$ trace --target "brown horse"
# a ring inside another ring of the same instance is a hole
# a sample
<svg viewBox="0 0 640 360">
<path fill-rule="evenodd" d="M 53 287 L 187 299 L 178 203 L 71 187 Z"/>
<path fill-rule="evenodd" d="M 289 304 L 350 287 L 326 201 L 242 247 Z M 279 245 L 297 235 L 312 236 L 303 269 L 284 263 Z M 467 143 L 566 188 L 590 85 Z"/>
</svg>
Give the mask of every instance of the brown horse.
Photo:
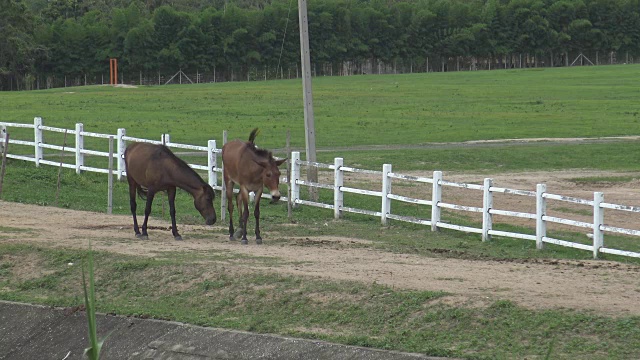
<svg viewBox="0 0 640 360">
<path fill-rule="evenodd" d="M 208 184 L 185 162 L 173 154 L 166 146 L 147 143 L 132 143 L 127 148 L 124 155 L 126 167 L 127 178 L 129 185 L 130 203 L 136 237 L 143 239 L 148 239 L 147 224 L 155 194 L 160 191 L 167 191 L 172 225 L 172 233 L 176 241 L 182 239 L 177 230 L 175 215 L 175 199 L 177 186 L 193 195 L 195 207 L 205 219 L 207 225 L 213 225 L 216 220 L 216 214 L 213 204 L 215 193 L 212 187 Z M 139 229 L 136 214 L 136 192 L 142 199 L 146 199 L 145 215 L 141 234 Z"/>
<path fill-rule="evenodd" d="M 234 240 L 241 235 L 241 243 L 245 245 L 248 243 L 247 236 L 247 223 L 249 215 L 248 205 L 249 201 L 249 192 L 255 192 L 255 205 L 254 214 L 256 223 L 255 227 L 256 243 L 261 245 L 262 241 L 259 228 L 260 201 L 265 185 L 269 190 L 272 197 L 272 202 L 277 202 L 280 198 L 279 185 L 280 171 L 278 167 L 287 159 L 275 160 L 270 151 L 257 148 L 254 141 L 258 133 L 257 127 L 251 132 L 248 143 L 237 139 L 224 145 L 222 149 L 222 156 L 224 169 L 223 174 L 225 184 L 229 216 L 229 230 L 230 240 Z M 237 197 L 237 204 L 239 216 L 239 226 L 238 233 L 234 233 L 233 220 L 233 193 L 234 183 L 239 185 L 240 191 Z"/>
</svg>

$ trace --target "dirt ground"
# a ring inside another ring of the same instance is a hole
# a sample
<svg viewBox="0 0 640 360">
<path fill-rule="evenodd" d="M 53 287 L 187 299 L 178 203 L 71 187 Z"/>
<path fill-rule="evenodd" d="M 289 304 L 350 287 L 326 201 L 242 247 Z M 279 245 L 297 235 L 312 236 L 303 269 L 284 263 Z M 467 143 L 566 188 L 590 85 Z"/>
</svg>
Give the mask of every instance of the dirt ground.
<svg viewBox="0 0 640 360">
<path fill-rule="evenodd" d="M 468 306 L 486 306 L 497 300 L 510 300 L 522 306 L 535 309 L 566 308 L 616 316 L 640 315 L 640 266 L 608 261 L 536 260 L 501 261 L 467 260 L 388 253 L 351 245 L 368 241 L 363 239 L 330 237 L 288 237 L 285 230 L 279 233 L 263 234 L 265 242 L 261 247 L 251 243 L 248 247 L 229 242 L 219 222 L 212 229 L 203 225 L 177 225 L 185 240 L 180 242 L 174 241 L 169 230 L 169 224 L 156 219 L 151 220 L 150 240 L 143 241 L 134 238 L 130 216 L 111 215 L 5 202 L 0 202 L 0 228 L 7 230 L 0 237 L 0 242 L 30 243 L 58 247 L 87 247 L 87 239 L 92 239 L 93 248 L 124 254 L 156 256 L 167 251 L 191 251 L 214 250 L 248 255 L 273 257 L 284 260 L 267 270 L 294 275 L 385 284 L 397 288 L 443 291 L 453 294 L 443 298 L 443 302 Z M 552 173 L 523 173 L 494 176 L 494 186 L 534 191 L 537 183 L 547 183 L 549 193 L 592 199 L 594 191 L 603 191 L 607 202 L 636 206 L 640 205 L 640 179 L 622 183 L 600 183 L 583 185 L 569 180 L 578 177 L 611 176 L 603 173 L 573 171 Z M 532 207 L 530 198 L 507 196 L 495 200 L 503 210 L 518 210 Z M 640 229 L 640 213 L 621 213 L 615 220 L 615 225 L 632 229 Z M 460 182 L 481 183 L 483 175 L 444 174 L 446 180 Z M 461 203 L 470 197 L 451 191 L 449 199 Z M 211 231 L 211 238 L 190 238 L 189 234 L 200 233 Z M 616 173 L 615 176 L 628 176 L 640 178 L 640 173 Z M 25 264 L 23 271 L 40 271 Z"/>
</svg>

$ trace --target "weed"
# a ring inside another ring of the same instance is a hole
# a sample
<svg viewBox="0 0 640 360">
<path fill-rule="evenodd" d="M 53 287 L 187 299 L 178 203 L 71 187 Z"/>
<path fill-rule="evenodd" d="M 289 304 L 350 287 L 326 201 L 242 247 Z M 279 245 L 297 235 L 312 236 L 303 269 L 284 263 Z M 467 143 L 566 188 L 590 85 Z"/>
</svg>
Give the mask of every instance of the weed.
<svg viewBox="0 0 640 360">
<path fill-rule="evenodd" d="M 82 281 L 86 314 L 88 325 L 88 331 L 90 346 L 85 349 L 85 355 L 91 360 L 99 360 L 100 353 L 104 342 L 107 336 L 101 340 L 98 339 L 97 334 L 96 312 L 95 297 L 95 281 L 93 259 L 93 254 L 91 250 L 91 243 L 89 243 L 88 265 L 87 263 L 89 283 L 87 288 L 87 282 L 85 276 L 84 263 L 82 269 Z"/>
</svg>

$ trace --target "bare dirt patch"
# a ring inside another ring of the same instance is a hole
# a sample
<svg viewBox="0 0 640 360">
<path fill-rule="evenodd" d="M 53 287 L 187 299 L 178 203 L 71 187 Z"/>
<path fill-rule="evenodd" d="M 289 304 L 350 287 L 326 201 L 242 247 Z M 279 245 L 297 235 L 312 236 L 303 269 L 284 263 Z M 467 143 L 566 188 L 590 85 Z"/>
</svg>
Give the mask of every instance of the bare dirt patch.
<svg viewBox="0 0 640 360">
<path fill-rule="evenodd" d="M 37 256 L 31 255 L 21 256 L 1 255 L 0 253 L 0 263 L 5 263 L 11 267 L 13 276 L 17 279 L 21 281 L 29 280 L 53 273 L 41 268 Z"/>
<path fill-rule="evenodd" d="M 160 256 L 165 252 L 223 252 L 245 256 L 270 257 L 279 261 L 254 263 L 249 271 L 270 271 L 300 276 L 383 284 L 399 289 L 415 289 L 447 292 L 453 294 L 440 300 L 448 304 L 484 307 L 497 300 L 510 300 L 522 306 L 534 309 L 565 308 L 617 316 L 640 315 L 640 266 L 606 261 L 539 260 L 505 260 L 501 261 L 471 260 L 389 253 L 367 248 L 367 239 L 328 237 L 286 237 L 286 228 L 279 234 L 265 234 L 265 242 L 261 247 L 251 243 L 248 247 L 229 242 L 223 225 L 217 224 L 213 227 L 194 225 L 179 225 L 185 241 L 174 241 L 169 229 L 169 224 L 157 219 L 151 219 L 150 240 L 142 241 L 133 236 L 130 216 L 111 215 L 5 202 L 0 202 L 0 228 L 31 230 L 7 232 L 0 237 L 1 243 L 36 243 L 43 246 L 74 248 L 86 248 L 91 238 L 93 248 L 116 253 L 143 256 Z M 551 192 L 587 198 L 597 189 L 592 185 L 588 188 L 566 179 L 599 175 L 593 172 L 571 173 L 531 173 L 494 176 L 494 182 L 501 186 L 519 189 L 535 189 L 535 184 L 545 182 Z M 606 200 L 629 205 L 640 205 L 640 187 L 636 181 L 619 184 L 614 183 L 603 186 Z M 482 176 L 445 174 L 446 178 L 460 182 L 481 180 Z M 636 215 L 620 221 L 630 228 L 638 228 L 639 220 Z M 38 271 L 25 265 L 20 276 L 28 276 L 27 271 Z M 517 207 L 522 205 L 506 201 L 504 206 Z M 203 239 L 202 234 L 211 234 Z"/>
</svg>

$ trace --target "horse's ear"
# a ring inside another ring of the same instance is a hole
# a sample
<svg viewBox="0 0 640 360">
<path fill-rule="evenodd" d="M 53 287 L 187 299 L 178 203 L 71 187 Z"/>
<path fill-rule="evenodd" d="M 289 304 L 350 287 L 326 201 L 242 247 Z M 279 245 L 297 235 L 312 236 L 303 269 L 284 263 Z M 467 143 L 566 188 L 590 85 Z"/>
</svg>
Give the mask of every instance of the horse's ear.
<svg viewBox="0 0 640 360">
<path fill-rule="evenodd" d="M 277 167 L 278 166 L 279 166 L 286 162 L 289 159 L 285 158 L 284 159 L 276 160 L 275 162 Z"/>
<path fill-rule="evenodd" d="M 249 141 L 250 143 L 254 144 L 255 140 L 255 139 L 260 132 L 259 128 L 254 128 L 250 134 Z"/>
</svg>

